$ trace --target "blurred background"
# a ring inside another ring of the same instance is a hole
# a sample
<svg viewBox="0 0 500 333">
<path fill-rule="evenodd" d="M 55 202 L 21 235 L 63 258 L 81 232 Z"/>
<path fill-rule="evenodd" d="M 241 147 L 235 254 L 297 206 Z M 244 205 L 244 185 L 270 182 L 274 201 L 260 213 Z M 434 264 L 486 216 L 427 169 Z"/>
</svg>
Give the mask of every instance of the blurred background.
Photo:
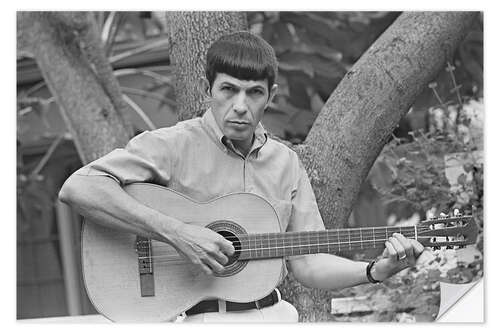
<svg viewBox="0 0 500 333">
<path fill-rule="evenodd" d="M 363 186 L 350 218 L 348 227 L 396 225 L 412 225 L 432 214 L 459 208 L 464 214 L 474 214 L 482 230 L 483 190 L 483 24 L 481 15 L 455 53 L 452 60 L 417 98 L 375 163 Z M 66 126 L 34 60 L 29 54 L 18 53 L 17 62 L 17 319 L 87 314 L 96 313 L 87 297 L 82 279 L 80 260 L 80 218 L 67 206 L 57 201 L 57 193 L 67 177 L 82 165 Z M 279 93 L 264 115 L 263 124 L 273 134 L 294 144 L 302 142 L 323 105 L 344 75 L 385 29 L 399 16 L 400 12 L 248 12 L 247 16 L 250 30 L 260 35 L 274 47 L 279 61 Z M 168 26 L 163 12 L 96 12 L 95 16 L 107 55 L 129 106 L 126 116 L 134 126 L 135 132 L 172 125 L 177 122 L 172 70 L 168 57 L 167 32 Z M 438 306 L 439 289 L 431 279 L 438 276 L 442 281 L 465 283 L 482 276 L 482 231 L 478 243 L 458 255 L 453 251 L 445 251 L 421 273 L 404 274 L 392 280 L 393 286 L 411 285 L 431 295 L 420 299 L 394 296 L 390 299 L 381 298 L 381 302 L 407 302 L 409 311 L 394 311 L 390 318 L 374 311 L 355 316 L 350 313 L 332 313 L 331 319 L 343 321 L 382 320 L 432 320 Z M 378 292 L 368 287 L 361 287 L 338 295 L 354 297 Z"/>
</svg>

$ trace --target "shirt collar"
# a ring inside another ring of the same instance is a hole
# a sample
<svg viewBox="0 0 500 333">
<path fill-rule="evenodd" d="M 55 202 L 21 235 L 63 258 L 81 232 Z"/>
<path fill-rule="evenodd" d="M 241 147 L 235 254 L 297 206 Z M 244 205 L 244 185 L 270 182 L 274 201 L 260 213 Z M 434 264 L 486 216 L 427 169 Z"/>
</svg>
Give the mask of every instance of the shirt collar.
<svg viewBox="0 0 500 333">
<path fill-rule="evenodd" d="M 227 139 L 221 130 L 216 122 L 215 118 L 210 108 L 206 110 L 206 111 L 202 117 L 202 123 L 211 137 L 225 149 L 230 148 L 234 151 L 234 147 L 229 139 Z M 255 137 L 250 153 L 255 150 L 260 148 L 266 143 L 268 135 L 267 132 L 261 123 L 259 122 L 254 132 Z"/>
</svg>

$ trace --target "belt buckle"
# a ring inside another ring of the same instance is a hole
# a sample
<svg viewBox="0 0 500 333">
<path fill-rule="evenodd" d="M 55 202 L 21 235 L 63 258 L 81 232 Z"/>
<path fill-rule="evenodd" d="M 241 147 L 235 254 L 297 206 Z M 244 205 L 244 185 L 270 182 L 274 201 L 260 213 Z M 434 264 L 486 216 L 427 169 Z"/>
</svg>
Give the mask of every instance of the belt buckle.
<svg viewBox="0 0 500 333">
<path fill-rule="evenodd" d="M 257 310 L 258 308 L 259 310 L 264 307 L 260 305 L 260 301 L 262 300 L 257 300 L 254 302 Z"/>
<path fill-rule="evenodd" d="M 257 309 L 261 309 L 265 307 L 267 305 L 261 305 L 261 300 L 262 302 L 266 300 L 268 296 L 272 295 L 273 297 L 273 301 L 276 295 L 277 300 L 277 302 L 274 302 L 272 303 L 274 304 L 280 301 L 281 298 L 279 292 L 277 288 L 275 288 L 269 295 L 259 300 L 257 300 L 254 302 Z M 276 294 L 274 295 L 272 294 Z"/>
</svg>

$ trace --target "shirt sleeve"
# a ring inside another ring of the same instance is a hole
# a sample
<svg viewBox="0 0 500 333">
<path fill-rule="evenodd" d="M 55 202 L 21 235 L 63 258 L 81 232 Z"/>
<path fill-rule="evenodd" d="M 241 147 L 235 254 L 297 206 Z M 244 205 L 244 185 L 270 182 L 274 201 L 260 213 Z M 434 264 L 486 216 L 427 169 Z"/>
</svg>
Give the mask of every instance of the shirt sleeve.
<svg viewBox="0 0 500 333">
<path fill-rule="evenodd" d="M 307 174 L 301 162 L 297 156 L 298 168 L 295 186 L 292 192 L 292 208 L 290 220 L 287 231 L 313 231 L 326 230 L 318 208 L 315 196 Z"/>
<path fill-rule="evenodd" d="M 123 186 L 135 182 L 154 182 L 161 185 L 167 186 L 170 179 L 172 152 L 167 147 L 168 142 L 155 132 L 145 131 L 130 140 L 126 147 L 117 149 L 77 170 L 74 174 L 89 176 L 107 176 L 118 182 Z"/>
</svg>

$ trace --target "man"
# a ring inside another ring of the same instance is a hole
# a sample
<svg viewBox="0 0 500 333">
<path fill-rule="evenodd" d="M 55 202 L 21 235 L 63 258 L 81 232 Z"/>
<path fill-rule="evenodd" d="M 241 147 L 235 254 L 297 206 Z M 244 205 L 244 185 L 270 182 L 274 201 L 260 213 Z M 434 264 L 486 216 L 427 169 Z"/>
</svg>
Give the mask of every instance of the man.
<svg viewBox="0 0 500 333">
<path fill-rule="evenodd" d="M 238 32 L 223 37 L 211 45 L 207 53 L 205 89 L 211 106 L 202 117 L 181 122 L 174 126 L 140 134 L 131 140 L 124 149 L 118 149 L 80 169 L 65 182 L 60 193 L 61 200 L 70 204 L 81 214 L 100 223 L 171 244 L 184 256 L 207 274 L 220 271 L 234 252 L 232 243 L 209 229 L 188 224 L 160 213 L 138 202 L 123 191 L 122 186 L 134 182 L 151 182 L 169 187 L 197 201 L 205 202 L 225 194 L 235 192 L 251 192 L 266 198 L 274 207 L 279 217 L 282 231 L 324 230 L 324 226 L 306 173 L 295 152 L 269 137 L 260 123 L 266 108 L 276 93 L 277 61 L 272 47 L 259 37 L 247 32 Z M 297 280 L 306 286 L 327 289 L 339 289 L 369 282 L 376 283 L 411 265 L 423 251 L 422 244 L 395 233 L 387 242 L 383 258 L 369 265 L 328 254 L 303 255 L 289 258 L 288 265 Z M 269 305 L 261 309 L 254 302 L 237 306 L 247 311 L 224 311 L 235 307 L 230 304 L 215 300 L 200 304 L 187 311 L 186 321 L 297 321 L 297 312 L 291 305 L 280 299 L 276 291 L 265 300 L 258 303 Z"/>
</svg>

